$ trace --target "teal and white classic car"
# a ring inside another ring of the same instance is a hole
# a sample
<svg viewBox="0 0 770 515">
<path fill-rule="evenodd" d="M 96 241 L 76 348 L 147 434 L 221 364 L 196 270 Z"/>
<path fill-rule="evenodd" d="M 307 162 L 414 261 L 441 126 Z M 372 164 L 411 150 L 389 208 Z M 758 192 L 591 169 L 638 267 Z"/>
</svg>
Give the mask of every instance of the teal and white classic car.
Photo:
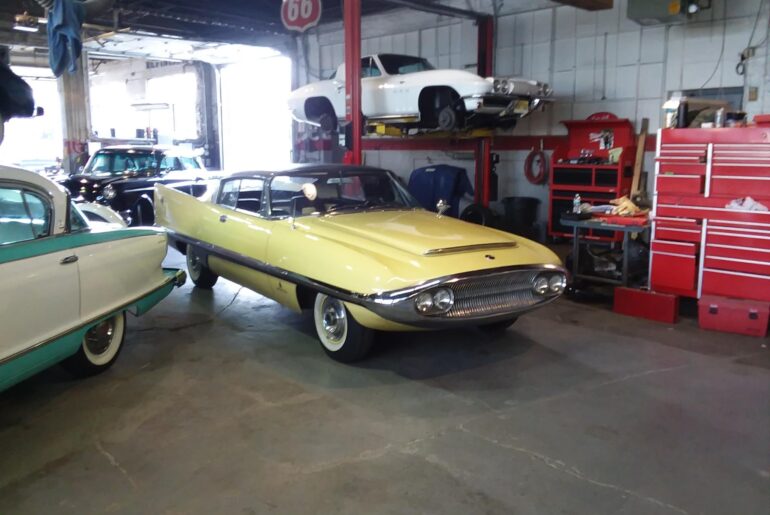
<svg viewBox="0 0 770 515">
<path fill-rule="evenodd" d="M 106 224 L 89 224 L 63 188 L 45 177 L 25 170 L 0 166 L 0 391 L 56 363 L 81 376 L 91 375 L 107 369 L 114 363 L 121 349 L 126 331 L 126 311 L 140 316 L 167 296 L 175 286 L 181 286 L 186 280 L 185 272 L 161 268 L 167 247 L 167 236 L 161 229 L 147 228 L 135 229 Z"/>
</svg>

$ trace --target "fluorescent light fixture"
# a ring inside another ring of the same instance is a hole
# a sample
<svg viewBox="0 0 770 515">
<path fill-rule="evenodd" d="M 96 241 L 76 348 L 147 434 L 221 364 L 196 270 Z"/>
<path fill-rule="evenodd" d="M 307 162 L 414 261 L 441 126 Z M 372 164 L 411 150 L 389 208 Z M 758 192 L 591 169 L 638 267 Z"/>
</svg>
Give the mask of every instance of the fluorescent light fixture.
<svg viewBox="0 0 770 515">
<path fill-rule="evenodd" d="M 26 12 L 15 16 L 15 22 L 12 29 L 26 32 L 38 32 L 39 28 L 38 18 L 30 15 Z"/>
</svg>

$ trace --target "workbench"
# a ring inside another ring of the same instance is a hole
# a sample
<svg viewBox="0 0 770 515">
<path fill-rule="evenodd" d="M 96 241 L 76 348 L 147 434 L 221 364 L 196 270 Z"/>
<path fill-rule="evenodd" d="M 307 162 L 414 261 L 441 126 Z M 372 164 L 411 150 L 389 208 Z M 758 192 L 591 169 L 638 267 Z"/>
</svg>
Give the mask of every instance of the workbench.
<svg viewBox="0 0 770 515">
<path fill-rule="evenodd" d="M 573 238 L 572 278 L 596 282 L 627 287 L 629 283 L 629 258 L 627 250 L 629 241 L 632 234 L 642 234 L 650 228 L 649 221 L 643 225 L 633 225 L 608 223 L 597 218 L 582 220 L 570 220 L 562 217 L 559 222 L 564 226 L 571 227 L 573 232 Z M 595 230 L 614 231 L 623 234 L 622 245 L 623 256 L 622 263 L 622 279 L 618 280 L 595 275 L 579 274 L 580 244 L 598 244 L 595 238 L 586 238 L 584 234 Z"/>
</svg>

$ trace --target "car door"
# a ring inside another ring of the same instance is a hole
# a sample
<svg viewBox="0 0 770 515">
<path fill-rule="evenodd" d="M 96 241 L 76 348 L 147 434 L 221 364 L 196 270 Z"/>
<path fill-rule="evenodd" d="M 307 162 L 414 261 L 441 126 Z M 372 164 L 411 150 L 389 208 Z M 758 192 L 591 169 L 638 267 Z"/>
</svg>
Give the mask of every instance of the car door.
<svg viewBox="0 0 770 515">
<path fill-rule="evenodd" d="M 263 271 L 267 245 L 271 232 L 271 223 L 264 215 L 263 197 L 265 180 L 261 178 L 232 178 L 223 182 L 219 190 L 212 213 L 203 223 L 207 225 L 204 230 L 210 237 L 210 243 L 215 246 L 215 250 L 209 258 L 208 266 L 221 275 L 268 296 L 270 288 Z"/>
<path fill-rule="evenodd" d="M 370 56 L 362 59 L 361 68 L 362 113 L 368 118 L 375 118 L 388 116 L 396 113 L 392 109 L 389 97 L 391 93 L 385 85 L 389 83 L 390 78 L 383 73 L 374 57 Z"/>
<path fill-rule="evenodd" d="M 29 350 L 38 345 L 55 340 L 75 328 L 79 321 L 79 270 L 76 254 L 68 247 L 69 235 L 59 235 L 53 238 L 53 207 L 43 192 L 33 191 L 24 187 L 0 183 L 0 312 L 3 316 L 3 326 L 0 330 L 0 363 Z M 52 354 L 48 354 L 49 365 L 56 361 Z"/>
</svg>

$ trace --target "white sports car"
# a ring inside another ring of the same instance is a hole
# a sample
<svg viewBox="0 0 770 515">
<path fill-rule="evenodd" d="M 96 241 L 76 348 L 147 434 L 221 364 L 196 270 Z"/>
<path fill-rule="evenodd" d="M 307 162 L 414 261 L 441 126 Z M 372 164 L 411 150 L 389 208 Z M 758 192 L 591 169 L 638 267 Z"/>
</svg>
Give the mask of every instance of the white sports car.
<svg viewBox="0 0 770 515">
<path fill-rule="evenodd" d="M 431 129 L 452 130 L 470 127 L 513 127 L 518 119 L 537 109 L 552 92 L 548 85 L 537 81 L 510 77 L 481 77 L 468 71 L 451 69 L 436 70 L 425 58 L 393 54 L 379 54 L 362 58 L 362 115 L 370 122 L 381 122 L 406 128 L 415 127 Z M 345 66 L 343 62 L 329 80 L 312 83 L 293 91 L 289 99 L 289 106 L 295 120 L 320 126 L 324 130 L 334 130 L 345 117 Z"/>
</svg>

